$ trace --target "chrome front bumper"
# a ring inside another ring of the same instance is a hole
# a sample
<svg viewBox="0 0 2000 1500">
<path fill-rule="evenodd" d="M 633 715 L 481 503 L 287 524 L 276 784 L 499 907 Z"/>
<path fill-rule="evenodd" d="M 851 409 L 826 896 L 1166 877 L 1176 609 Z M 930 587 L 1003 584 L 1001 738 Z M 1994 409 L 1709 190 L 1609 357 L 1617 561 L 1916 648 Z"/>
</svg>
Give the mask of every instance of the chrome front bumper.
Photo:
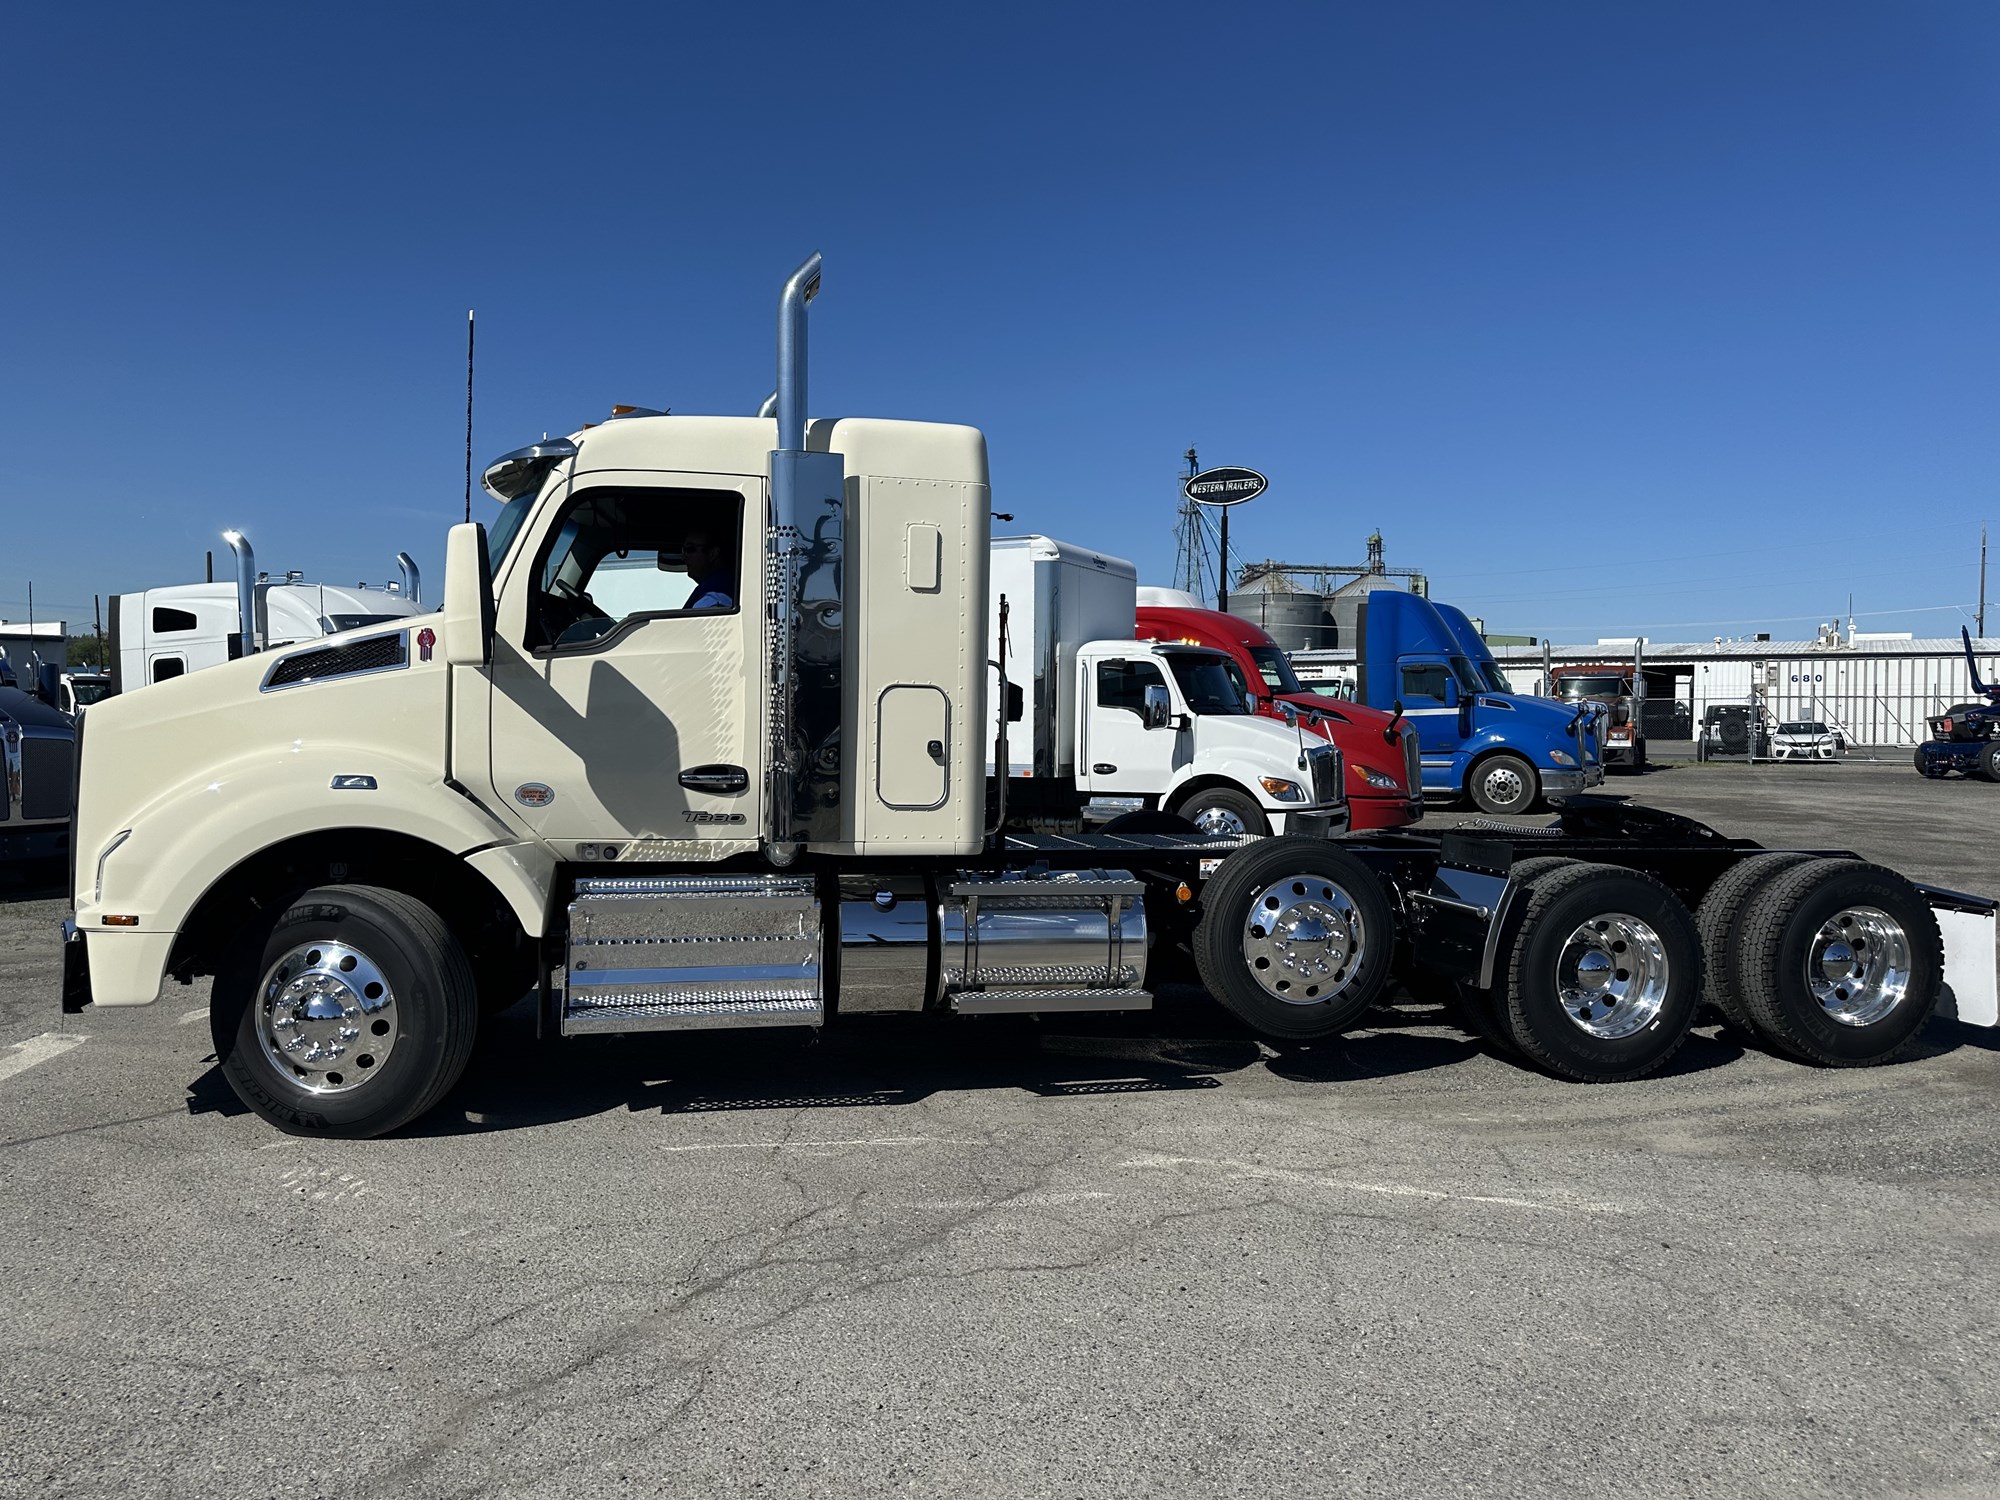
<svg viewBox="0 0 2000 1500">
<path fill-rule="evenodd" d="M 1544 769 L 1540 771 L 1543 793 L 1548 794 L 1566 794 L 1579 792 L 1603 784 L 1604 772 L 1601 763 L 1587 767 L 1583 771 L 1571 770 Z"/>
<path fill-rule="evenodd" d="M 1274 835 L 1290 835 L 1321 838 L 1330 838 L 1346 832 L 1351 817 L 1346 806 L 1342 805 L 1331 809 L 1281 813 L 1266 808 L 1266 814 L 1271 824 Z"/>
</svg>

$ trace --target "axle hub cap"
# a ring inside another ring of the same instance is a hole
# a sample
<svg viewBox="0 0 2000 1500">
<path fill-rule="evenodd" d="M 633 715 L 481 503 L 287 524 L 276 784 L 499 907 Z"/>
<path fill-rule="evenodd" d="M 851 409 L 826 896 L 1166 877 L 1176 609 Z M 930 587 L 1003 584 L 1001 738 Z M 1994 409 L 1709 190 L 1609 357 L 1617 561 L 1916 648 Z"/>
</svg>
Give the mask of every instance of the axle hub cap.
<svg viewBox="0 0 2000 1500">
<path fill-rule="evenodd" d="M 1596 1038 L 1613 1040 L 1633 1035 L 1652 1022 L 1662 1008 L 1668 990 L 1669 966 L 1663 943 L 1657 931 L 1641 919 L 1625 913 L 1600 913 L 1578 926 L 1567 939 L 1557 959 L 1557 992 L 1564 1012 L 1572 1023 Z"/>
<path fill-rule="evenodd" d="M 1199 831 L 1208 836 L 1244 837 L 1248 831 L 1242 818 L 1231 810 L 1219 807 L 1208 807 L 1200 810 L 1192 820 Z"/>
<path fill-rule="evenodd" d="M 291 1082 L 316 1094 L 342 1093 L 361 1086 L 379 1071 L 400 1034 L 394 994 L 386 976 L 370 958 L 350 945 L 331 941 L 300 944 L 282 955 L 268 971 L 258 993 L 258 1037 L 265 1058 Z"/>
<path fill-rule="evenodd" d="M 1273 997 L 1290 1004 L 1317 1004 L 1339 994 L 1354 981 L 1366 951 L 1366 929 L 1349 893 L 1325 877 L 1300 874 L 1281 879 L 1255 894 L 1244 921 L 1241 946 L 1246 966 L 1261 987 Z"/>
<path fill-rule="evenodd" d="M 1822 1009 L 1837 1023 L 1859 1027 L 1878 1022 L 1899 1006 L 1908 991 L 1911 977 L 1910 942 L 1903 925 L 1884 911 L 1868 907 L 1842 909 L 1821 926 L 1814 939 L 1806 961 L 1807 984 Z"/>
</svg>

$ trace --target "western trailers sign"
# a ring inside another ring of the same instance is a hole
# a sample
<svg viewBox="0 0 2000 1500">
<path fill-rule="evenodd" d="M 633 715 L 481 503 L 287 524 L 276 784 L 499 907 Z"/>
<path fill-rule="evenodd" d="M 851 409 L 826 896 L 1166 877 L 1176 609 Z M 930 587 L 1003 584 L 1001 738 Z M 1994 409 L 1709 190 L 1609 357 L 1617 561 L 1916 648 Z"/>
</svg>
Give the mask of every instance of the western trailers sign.
<svg viewBox="0 0 2000 1500">
<path fill-rule="evenodd" d="M 1231 506 L 1251 500 L 1263 493 L 1269 485 L 1266 477 L 1257 471 L 1239 467 L 1216 467 L 1187 478 L 1183 487 L 1184 494 L 1192 502 L 1214 506 Z"/>
</svg>

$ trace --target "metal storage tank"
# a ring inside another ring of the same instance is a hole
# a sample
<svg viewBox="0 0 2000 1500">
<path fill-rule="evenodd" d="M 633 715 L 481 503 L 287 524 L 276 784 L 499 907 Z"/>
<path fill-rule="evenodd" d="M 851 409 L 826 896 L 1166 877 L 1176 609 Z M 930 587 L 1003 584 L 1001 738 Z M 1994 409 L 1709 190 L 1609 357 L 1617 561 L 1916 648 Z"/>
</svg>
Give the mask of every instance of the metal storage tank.
<svg viewBox="0 0 2000 1500">
<path fill-rule="evenodd" d="M 1228 614 L 1255 623 L 1273 637 L 1280 649 L 1288 652 L 1332 647 L 1338 644 L 1324 594 L 1302 589 L 1282 574 L 1267 574 L 1230 591 Z"/>
</svg>

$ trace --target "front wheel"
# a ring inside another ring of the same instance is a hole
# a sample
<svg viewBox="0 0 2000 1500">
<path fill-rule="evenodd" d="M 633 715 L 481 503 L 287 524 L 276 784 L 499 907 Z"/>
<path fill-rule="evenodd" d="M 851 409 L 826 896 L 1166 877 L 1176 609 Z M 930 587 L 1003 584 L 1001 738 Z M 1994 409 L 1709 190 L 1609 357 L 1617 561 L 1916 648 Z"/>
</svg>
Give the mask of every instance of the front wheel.
<svg viewBox="0 0 2000 1500">
<path fill-rule="evenodd" d="M 390 1132 L 432 1108 L 459 1077 L 469 1056 L 478 1018 L 477 983 L 461 945 L 433 910 L 405 894 L 384 888 L 352 885 L 318 887 L 297 898 L 266 932 L 243 934 L 216 977 L 209 1013 L 220 1068 L 241 1100 L 269 1123 L 297 1135 L 366 1138 Z"/>
<path fill-rule="evenodd" d="M 1392 911 L 1378 881 L 1359 858 L 1324 841 L 1290 836 L 1266 840 L 1230 855 L 1206 887 L 1192 945 L 1202 982 L 1219 1002 L 1258 1032 L 1274 1039 L 1300 1041 L 1327 1037 L 1349 1027 L 1378 1000 L 1390 978 L 1395 942 Z"/>
<path fill-rule="evenodd" d="M 1210 836 L 1267 836 L 1270 831 L 1270 825 L 1261 808 L 1250 796 L 1234 788 L 1218 786 L 1198 790 L 1176 805 L 1173 811 L 1194 824 L 1200 833 Z"/>
<path fill-rule="evenodd" d="M 1540 793 L 1539 779 L 1532 765 L 1520 756 L 1502 753 L 1484 760 L 1474 767 L 1467 786 L 1468 793 L 1477 807 L 1486 813 L 1502 815 L 1526 813 L 1535 805 Z"/>
</svg>

